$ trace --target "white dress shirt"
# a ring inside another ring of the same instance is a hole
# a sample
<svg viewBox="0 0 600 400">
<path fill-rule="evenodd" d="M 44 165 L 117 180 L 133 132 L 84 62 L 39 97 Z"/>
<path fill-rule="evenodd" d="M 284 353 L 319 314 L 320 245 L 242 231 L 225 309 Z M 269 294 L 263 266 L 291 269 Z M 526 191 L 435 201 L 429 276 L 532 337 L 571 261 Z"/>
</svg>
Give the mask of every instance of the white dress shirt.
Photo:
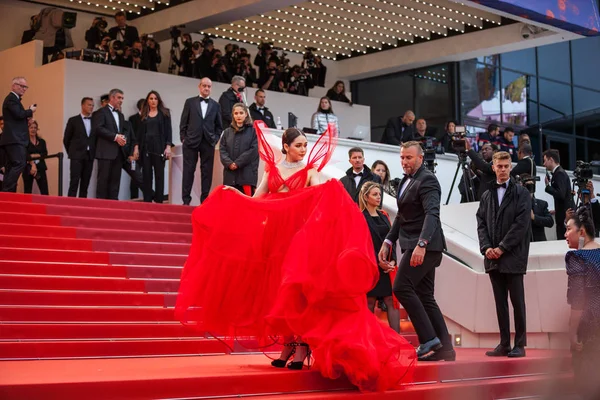
<svg viewBox="0 0 600 400">
<path fill-rule="evenodd" d="M 506 192 L 507 188 L 501 187 L 497 187 L 498 204 L 501 205 L 503 198 Z M 507 186 L 509 182 L 508 180 L 505 182 Z M 497 182 L 498 185 L 502 184 L 501 182 Z"/>
<path fill-rule="evenodd" d="M 86 119 L 86 116 L 82 114 L 80 114 L 83 121 L 84 126 L 88 137 L 89 139 L 91 132 L 91 119 Z M 88 145 L 87 150 L 89 150 L 89 146 Z M 88 117 L 91 118 L 91 117 L 92 116 Z"/>
<path fill-rule="evenodd" d="M 201 105 L 202 117 L 205 118 L 206 116 L 208 105 L 208 103 L 204 101 L 201 101 Z M 200 96 L 199 95 L 200 99 L 204 99 L 202 98 L 204 97 Z M 209 100 L 209 98 L 206 98 L 206 100 Z"/>
<path fill-rule="evenodd" d="M 120 133 L 120 125 L 119 116 L 118 112 L 113 112 L 114 109 L 109 103 L 108 107 L 115 121 L 118 130 Z M 116 137 L 115 135 L 115 139 L 116 141 Z"/>
<path fill-rule="evenodd" d="M 361 179 L 362 179 L 362 176 L 354 176 L 354 179 L 356 187 L 358 187 L 359 184 Z M 362 170 L 358 172 L 352 171 L 354 175 L 355 174 L 359 174 L 364 173 L 364 167 Z"/>
<path fill-rule="evenodd" d="M 405 181 L 400 189 L 398 196 L 398 198 L 400 198 L 407 187 L 410 183 L 412 179 L 413 178 L 407 177 Z"/>
</svg>

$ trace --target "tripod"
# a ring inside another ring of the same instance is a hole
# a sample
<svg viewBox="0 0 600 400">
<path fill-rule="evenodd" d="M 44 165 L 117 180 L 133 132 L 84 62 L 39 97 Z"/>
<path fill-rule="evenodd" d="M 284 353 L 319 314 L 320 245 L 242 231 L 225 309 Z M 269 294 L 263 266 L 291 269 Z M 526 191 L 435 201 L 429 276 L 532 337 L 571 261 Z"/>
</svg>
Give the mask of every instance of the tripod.
<svg viewBox="0 0 600 400">
<path fill-rule="evenodd" d="M 456 169 L 449 193 L 445 205 L 448 205 L 455 185 L 459 170 L 463 169 L 462 170 L 463 174 L 462 182 L 466 185 L 466 194 L 467 202 L 472 202 L 476 201 L 475 193 L 472 181 L 469 177 L 470 173 L 469 167 L 467 161 L 467 154 L 464 152 L 458 152 L 458 161 Z"/>
</svg>

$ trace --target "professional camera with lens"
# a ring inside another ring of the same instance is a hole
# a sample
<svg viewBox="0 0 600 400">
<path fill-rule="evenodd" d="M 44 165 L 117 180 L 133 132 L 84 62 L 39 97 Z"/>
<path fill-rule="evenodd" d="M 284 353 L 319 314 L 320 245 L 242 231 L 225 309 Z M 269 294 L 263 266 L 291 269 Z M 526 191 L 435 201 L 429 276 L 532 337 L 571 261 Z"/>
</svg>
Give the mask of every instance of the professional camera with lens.
<svg viewBox="0 0 600 400">
<path fill-rule="evenodd" d="M 141 54 L 142 55 L 139 49 L 133 48 L 131 50 L 132 57 L 135 58 L 141 58 Z"/>
<path fill-rule="evenodd" d="M 581 190 L 586 188 L 589 181 L 593 179 L 593 171 L 592 166 L 590 163 L 579 160 L 576 163 L 576 167 L 573 173 L 574 177 L 573 181 L 576 186 Z"/>
<path fill-rule="evenodd" d="M 467 132 L 464 126 L 456 126 L 454 134 L 451 135 L 451 143 L 453 151 L 457 154 L 464 154 L 467 152 L 466 145 L 466 138 Z"/>
<path fill-rule="evenodd" d="M 315 56 L 313 52 L 317 50 L 316 48 L 312 47 L 305 47 L 306 51 L 303 57 L 304 58 L 307 69 L 311 69 L 315 67 L 316 63 L 315 58 Z"/>
<path fill-rule="evenodd" d="M 436 159 L 436 153 L 435 146 L 431 137 L 425 137 L 419 140 L 419 141 L 424 154 L 423 157 L 423 161 L 426 166 L 431 172 L 435 172 L 435 167 L 437 166 Z"/>
<path fill-rule="evenodd" d="M 530 193 L 531 194 L 535 194 L 536 188 L 536 182 L 540 182 L 540 177 L 538 176 L 533 177 L 528 174 L 527 174 L 523 176 L 517 176 L 516 179 L 518 183 L 519 183 L 527 189 Z"/>
<path fill-rule="evenodd" d="M 105 31 L 108 25 L 107 21 L 102 17 L 97 17 L 94 21 L 93 25 L 102 31 Z"/>
</svg>

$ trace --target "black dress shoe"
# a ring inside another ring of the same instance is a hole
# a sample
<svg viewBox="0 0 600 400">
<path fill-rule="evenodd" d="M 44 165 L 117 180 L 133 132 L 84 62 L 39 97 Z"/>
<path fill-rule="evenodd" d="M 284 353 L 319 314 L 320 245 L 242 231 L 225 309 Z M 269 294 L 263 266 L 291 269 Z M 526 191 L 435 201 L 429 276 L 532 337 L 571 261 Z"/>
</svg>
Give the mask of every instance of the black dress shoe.
<svg viewBox="0 0 600 400">
<path fill-rule="evenodd" d="M 420 345 L 417 349 L 417 357 L 421 357 L 433 351 L 434 351 L 438 350 L 442 348 L 442 345 L 440 341 L 436 336 L 435 338 L 424 343 Z"/>
<path fill-rule="evenodd" d="M 521 358 L 526 356 L 525 348 L 523 347 L 515 347 L 508 353 L 508 357 L 511 358 Z"/>
<path fill-rule="evenodd" d="M 510 347 L 506 347 L 501 345 L 498 345 L 495 349 L 491 351 L 487 351 L 485 354 L 490 357 L 503 357 L 508 356 L 508 355 L 511 351 Z"/>
<path fill-rule="evenodd" d="M 454 349 L 446 350 L 442 349 L 435 351 L 420 357 L 418 357 L 418 361 L 455 361 L 456 357 L 456 353 Z"/>
</svg>

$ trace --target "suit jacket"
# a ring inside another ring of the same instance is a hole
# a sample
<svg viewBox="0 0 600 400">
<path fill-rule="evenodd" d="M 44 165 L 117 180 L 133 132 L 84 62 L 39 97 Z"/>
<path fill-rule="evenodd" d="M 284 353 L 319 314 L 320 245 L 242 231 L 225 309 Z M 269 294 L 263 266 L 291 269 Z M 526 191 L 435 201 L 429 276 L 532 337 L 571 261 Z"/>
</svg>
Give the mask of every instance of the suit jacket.
<svg viewBox="0 0 600 400">
<path fill-rule="evenodd" d="M 398 211 L 390 232 L 386 239 L 394 243 L 398 240 L 402 250 L 413 250 L 420 239 L 428 241 L 427 250 L 434 251 L 442 251 L 446 249 L 446 245 L 440 219 L 441 188 L 435 175 L 422 165 L 414 175 L 404 190 L 397 198 Z M 406 177 L 400 182 L 399 193 L 407 178 Z"/>
<path fill-rule="evenodd" d="M 349 168 L 346 172 L 346 176 L 342 177 L 340 181 L 354 202 L 358 204 L 358 198 L 361 189 L 363 185 L 367 182 L 372 181 L 381 184 L 381 180 L 379 176 L 372 173 L 372 171 L 366 166 L 364 165 L 363 174 L 357 186 L 356 184 L 353 172 L 353 168 Z M 382 191 L 382 199 L 383 197 L 383 189 Z"/>
<path fill-rule="evenodd" d="M 123 151 L 115 139 L 116 134 L 123 134 L 125 127 L 125 119 L 122 113 L 118 111 L 119 121 L 119 127 L 117 127 L 109 105 L 107 105 L 93 113 L 92 118 L 92 140 L 95 144 L 95 158 L 98 159 L 113 160 L 117 158 L 119 151 Z"/>
<path fill-rule="evenodd" d="M 232 109 L 234 104 L 240 102 L 234 90 L 231 87 L 223 93 L 219 99 L 219 104 L 221 108 L 222 122 L 222 127 L 225 129 L 231 125 L 232 121 Z"/>
<path fill-rule="evenodd" d="M 272 129 L 276 129 L 276 126 L 273 114 L 269 110 L 267 107 L 264 107 L 264 114 L 258 111 L 256 103 L 254 103 L 249 107 L 250 115 L 253 121 L 260 120 L 264 122 L 268 127 Z"/>
<path fill-rule="evenodd" d="M 180 126 L 180 138 L 182 143 L 189 148 L 198 148 L 203 137 L 214 147 L 218 141 L 223 130 L 221 111 L 219 104 L 211 98 L 209 100 L 205 118 L 202 115 L 200 95 L 186 99 L 181 117 Z"/>
<path fill-rule="evenodd" d="M 476 216 L 478 224 L 478 234 L 481 254 L 485 256 L 486 251 L 490 248 L 500 248 L 505 253 L 497 260 L 484 259 L 485 272 L 489 272 L 495 270 L 501 273 L 526 274 L 531 236 L 531 219 L 532 201 L 529 191 L 511 179 L 509 182 L 501 204 L 498 204 L 497 189 L 494 187 L 483 194 Z"/>
<path fill-rule="evenodd" d="M 555 211 L 556 223 L 563 223 L 566 216 L 566 210 L 570 208 L 575 209 L 575 205 L 571 191 L 571 182 L 569 177 L 565 170 L 559 165 L 553 174 L 549 185 L 545 187 L 545 192 L 553 196 L 555 205 Z"/>
<path fill-rule="evenodd" d="M 534 213 L 534 218 L 531 223 L 532 225 L 532 241 L 536 242 L 543 241 L 547 240 L 545 233 L 545 228 L 550 228 L 554 226 L 554 220 L 548 209 L 548 203 L 545 201 L 534 197 L 532 200 L 532 209 Z"/>
<path fill-rule="evenodd" d="M 80 114 L 70 117 L 65 128 L 63 143 L 68 155 L 69 159 L 74 160 L 82 160 L 88 158 L 87 149 L 89 148 L 93 159 L 93 151 L 94 147 L 92 134 L 88 137 L 82 117 Z"/>
<path fill-rule="evenodd" d="M 406 126 L 404 124 L 401 117 L 393 117 L 388 120 L 382 139 L 382 143 L 394 145 L 399 145 L 403 142 L 412 141 L 416 131 L 414 125 Z"/>
<path fill-rule="evenodd" d="M 124 44 L 131 47 L 133 44 L 133 42 L 139 40 L 139 36 L 137 28 L 133 26 L 126 25 L 125 30 L 124 40 Z M 116 40 L 119 32 L 119 28 L 120 27 L 116 26 L 109 29 L 108 33 L 112 40 Z"/>
<path fill-rule="evenodd" d="M 138 138 L 139 141 L 140 137 L 139 131 L 142 123 L 141 120 L 141 115 L 138 113 L 134 113 L 136 114 L 131 115 L 128 119 L 134 132 Z"/>
<path fill-rule="evenodd" d="M 496 175 L 492 168 L 492 162 L 486 162 L 478 153 L 473 150 L 469 150 L 467 154 L 475 165 L 476 169 L 482 173 L 478 174 L 479 180 L 479 187 L 477 195 L 478 200 L 482 198 L 483 194 L 491 188 L 496 179 Z"/>
<path fill-rule="evenodd" d="M 2 108 L 2 113 L 4 120 L 4 127 L 0 141 L 0 146 L 15 144 L 19 144 L 26 147 L 29 143 L 28 126 L 27 119 L 33 117 L 33 113 L 30 109 L 25 110 L 21 103 L 21 100 L 12 91 L 4 100 Z"/>
<path fill-rule="evenodd" d="M 532 158 L 528 157 L 522 159 L 518 161 L 516 165 L 511 171 L 511 176 L 515 177 L 524 174 L 529 174 L 533 177 L 537 176 L 537 170 L 535 162 Z"/>
<path fill-rule="evenodd" d="M 123 120 L 122 125 L 123 123 L 122 133 L 126 139 L 126 145 L 121 147 L 120 148 L 126 161 L 129 156 L 132 156 L 134 151 L 134 147 L 139 144 L 137 137 L 129 121 Z"/>
<path fill-rule="evenodd" d="M 166 116 L 162 113 L 158 111 L 157 118 L 158 118 L 159 132 L 160 133 L 159 138 L 160 141 L 156 147 L 160 148 L 163 152 L 167 145 L 173 146 L 172 137 L 172 129 L 171 118 L 170 116 Z M 146 120 L 141 121 L 138 130 L 133 129 L 134 134 L 135 133 L 137 141 L 139 144 L 140 152 L 144 151 L 145 153 L 147 146 L 147 125 Z"/>
</svg>

